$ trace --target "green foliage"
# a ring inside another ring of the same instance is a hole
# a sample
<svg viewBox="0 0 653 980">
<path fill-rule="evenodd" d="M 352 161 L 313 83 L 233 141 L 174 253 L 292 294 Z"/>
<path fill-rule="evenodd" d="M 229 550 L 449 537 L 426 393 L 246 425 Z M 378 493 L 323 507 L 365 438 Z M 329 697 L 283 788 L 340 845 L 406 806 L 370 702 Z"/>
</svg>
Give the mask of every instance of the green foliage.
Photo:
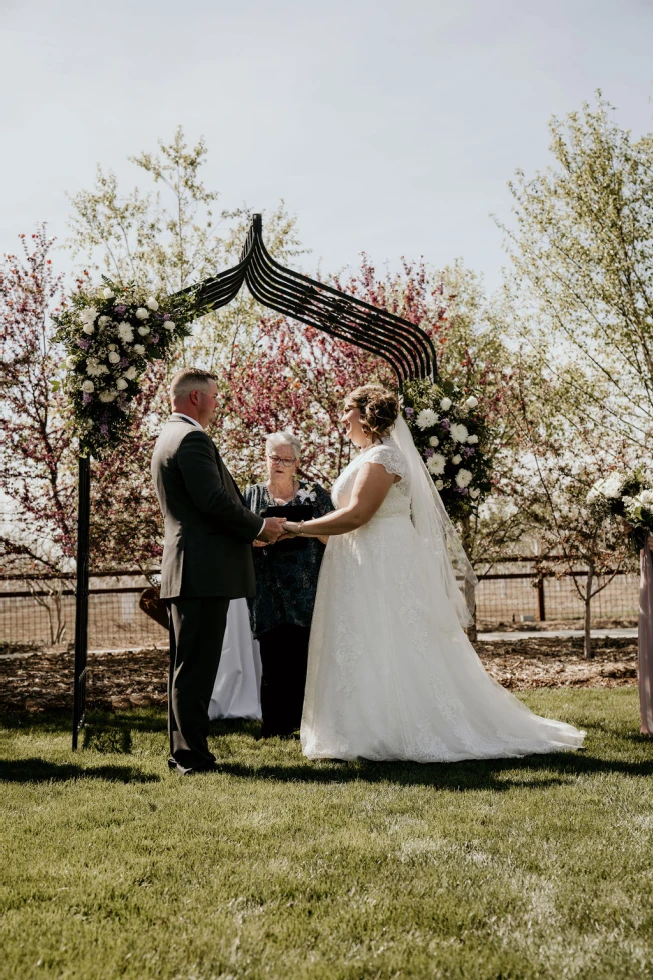
<svg viewBox="0 0 653 980">
<path fill-rule="evenodd" d="M 207 980 L 211 978 L 321 980 L 468 978 L 475 980 L 559 980 L 564 977 L 627 980 L 653 972 L 653 924 L 650 912 L 650 839 L 653 792 L 651 743 L 639 734 L 637 695 L 634 689 L 533 691 L 523 698 L 533 710 L 588 729 L 587 749 L 581 753 L 445 765 L 308 762 L 295 741 L 258 741 L 255 724 L 214 724 L 210 741 L 221 766 L 216 775 L 182 779 L 168 772 L 165 716 L 157 711 L 91 717 L 78 754 L 70 753 L 69 717 L 25 719 L 0 731 L 3 805 L 0 824 L 3 871 L 0 892 L 1 975 L 8 980 L 37 977 L 76 980 Z"/>
<path fill-rule="evenodd" d="M 611 439 L 626 438 L 635 448 L 650 444 L 653 421 L 653 134 L 636 141 L 614 121 L 612 106 L 599 93 L 594 107 L 584 103 L 582 110 L 551 122 L 553 166 L 529 178 L 520 170 L 511 188 L 515 201 L 516 226 L 504 228 L 515 271 L 511 291 L 521 337 L 543 351 L 568 389 L 568 398 L 583 402 L 587 412 L 603 409 L 606 394 L 612 415 Z"/>
</svg>

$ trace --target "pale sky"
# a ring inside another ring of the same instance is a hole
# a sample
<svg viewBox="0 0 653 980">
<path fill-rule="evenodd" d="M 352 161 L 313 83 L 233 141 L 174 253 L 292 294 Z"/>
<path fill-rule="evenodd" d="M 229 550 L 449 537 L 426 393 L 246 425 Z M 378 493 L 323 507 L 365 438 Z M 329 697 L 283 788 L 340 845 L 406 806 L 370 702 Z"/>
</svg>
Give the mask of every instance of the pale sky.
<svg viewBox="0 0 653 980">
<path fill-rule="evenodd" d="M 509 219 L 511 200 L 506 184 L 518 166 L 530 173 L 548 164 L 548 119 L 579 107 L 599 86 L 617 109 L 617 120 L 638 135 L 653 128 L 653 0 L 321 0 L 197 0 L 186 4 L 169 0 L 0 0 L 1 157 L 0 252 L 16 249 L 17 235 L 45 219 L 58 238 L 65 239 L 69 205 L 64 194 L 92 186 L 97 162 L 116 171 L 126 192 L 139 177 L 126 156 L 152 149 L 182 124 L 190 140 L 205 135 L 210 152 L 204 180 L 221 194 L 222 207 L 272 208 L 281 197 L 298 218 L 301 240 L 313 253 L 302 263 L 308 272 L 320 263 L 323 273 L 356 264 L 363 249 L 378 263 L 423 255 L 437 267 L 458 258 L 485 275 L 489 289 L 498 285 L 505 258 L 490 212 Z"/>
</svg>

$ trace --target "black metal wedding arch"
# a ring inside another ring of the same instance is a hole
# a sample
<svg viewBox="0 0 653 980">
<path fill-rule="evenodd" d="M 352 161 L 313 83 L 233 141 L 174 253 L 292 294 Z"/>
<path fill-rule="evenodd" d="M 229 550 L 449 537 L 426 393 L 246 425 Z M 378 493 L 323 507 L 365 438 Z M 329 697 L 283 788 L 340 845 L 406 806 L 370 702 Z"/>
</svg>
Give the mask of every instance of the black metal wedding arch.
<svg viewBox="0 0 653 980">
<path fill-rule="evenodd" d="M 399 386 L 411 378 L 436 377 L 436 355 L 432 341 L 422 329 L 404 319 L 309 277 L 283 267 L 270 256 L 263 242 L 261 214 L 253 216 L 238 265 L 181 291 L 185 295 L 190 293 L 204 313 L 220 308 L 234 299 L 244 284 L 256 300 L 266 307 L 348 342 L 385 360 L 396 373 Z M 89 579 L 90 502 L 90 457 L 79 458 L 77 573 L 73 723 L 73 749 L 77 748 L 79 731 L 86 721 L 86 697 Z"/>
</svg>

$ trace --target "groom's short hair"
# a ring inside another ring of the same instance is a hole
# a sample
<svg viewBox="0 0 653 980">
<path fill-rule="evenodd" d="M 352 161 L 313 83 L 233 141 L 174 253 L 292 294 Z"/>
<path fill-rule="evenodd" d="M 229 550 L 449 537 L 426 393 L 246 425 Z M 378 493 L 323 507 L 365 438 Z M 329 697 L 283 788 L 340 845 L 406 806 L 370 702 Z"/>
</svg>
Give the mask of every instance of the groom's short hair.
<svg viewBox="0 0 653 980">
<path fill-rule="evenodd" d="M 212 373 L 203 369 L 193 368 L 183 368 L 176 373 L 171 380 L 169 392 L 171 403 L 186 398 L 194 390 L 206 388 L 208 382 L 212 380 L 215 381 L 217 377 Z"/>
</svg>

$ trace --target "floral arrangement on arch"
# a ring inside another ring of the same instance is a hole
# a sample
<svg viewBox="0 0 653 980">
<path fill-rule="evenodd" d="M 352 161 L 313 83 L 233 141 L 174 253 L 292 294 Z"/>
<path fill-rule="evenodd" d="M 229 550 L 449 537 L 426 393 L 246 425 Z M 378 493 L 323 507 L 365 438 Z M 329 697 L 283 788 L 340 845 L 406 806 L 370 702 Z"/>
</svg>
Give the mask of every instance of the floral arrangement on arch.
<svg viewBox="0 0 653 980">
<path fill-rule="evenodd" d="M 56 339 L 64 345 L 66 352 L 63 381 L 53 381 L 54 388 L 62 386 L 69 398 L 75 431 L 80 443 L 80 452 L 102 458 L 121 441 L 129 428 L 132 399 L 140 392 L 142 379 L 149 363 L 156 359 L 165 359 L 173 346 L 190 332 L 189 320 L 198 315 L 196 305 L 190 296 L 155 296 L 133 285 L 123 286 L 103 277 L 104 285 L 95 292 L 81 290 L 72 296 L 70 303 L 63 312 L 54 317 L 58 330 Z"/>
<path fill-rule="evenodd" d="M 459 520 L 469 516 L 492 489 L 490 476 L 491 460 L 485 450 L 488 432 L 478 399 L 451 382 L 439 381 L 435 384 L 427 380 L 415 380 L 405 383 L 403 390 L 403 414 L 411 430 L 414 442 L 424 461 L 451 519 Z"/>
<path fill-rule="evenodd" d="M 630 526 L 629 535 L 633 548 L 637 553 L 644 547 L 649 534 L 653 534 L 653 477 L 640 469 L 627 472 L 613 472 L 607 477 L 596 482 L 587 494 L 587 503 L 595 510 L 602 511 L 607 515 L 623 519 Z"/>
</svg>

